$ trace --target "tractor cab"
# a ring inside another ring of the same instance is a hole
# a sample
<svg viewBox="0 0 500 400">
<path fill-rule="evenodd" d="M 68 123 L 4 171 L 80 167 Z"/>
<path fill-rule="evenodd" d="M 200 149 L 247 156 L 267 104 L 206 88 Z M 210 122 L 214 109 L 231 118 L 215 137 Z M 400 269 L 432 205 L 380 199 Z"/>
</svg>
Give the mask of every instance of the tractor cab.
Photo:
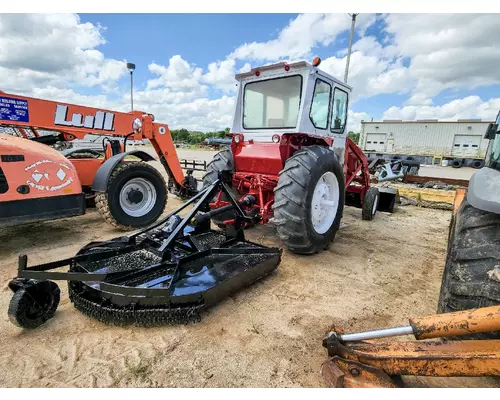
<svg viewBox="0 0 500 400">
<path fill-rule="evenodd" d="M 320 59 L 316 58 L 311 64 L 304 61 L 288 64 L 283 62 L 255 68 L 248 72 L 236 75 L 239 88 L 233 124 L 231 133 L 241 135 L 244 140 L 252 140 L 256 142 L 278 142 L 281 135 L 298 133 L 321 137 L 332 138 L 336 148 L 345 148 L 345 129 L 347 121 L 348 99 L 352 88 L 334 77 L 319 69 Z"/>
</svg>

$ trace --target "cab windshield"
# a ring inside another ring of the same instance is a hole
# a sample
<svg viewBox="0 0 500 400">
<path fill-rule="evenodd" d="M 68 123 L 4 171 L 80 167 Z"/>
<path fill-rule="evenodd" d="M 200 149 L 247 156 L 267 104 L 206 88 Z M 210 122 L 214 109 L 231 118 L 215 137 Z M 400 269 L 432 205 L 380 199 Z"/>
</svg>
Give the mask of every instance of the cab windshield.
<svg viewBox="0 0 500 400">
<path fill-rule="evenodd" d="M 291 128 L 295 128 L 297 124 L 302 90 L 302 75 L 291 76 L 260 81 L 245 84 L 243 100 L 243 127 L 246 129 Z"/>
</svg>

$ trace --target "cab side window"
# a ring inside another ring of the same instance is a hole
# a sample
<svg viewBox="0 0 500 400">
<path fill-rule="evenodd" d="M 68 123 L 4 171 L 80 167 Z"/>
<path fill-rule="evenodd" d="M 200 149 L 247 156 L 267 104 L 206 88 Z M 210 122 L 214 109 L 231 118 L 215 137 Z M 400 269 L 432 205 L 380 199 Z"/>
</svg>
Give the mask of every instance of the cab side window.
<svg viewBox="0 0 500 400">
<path fill-rule="evenodd" d="M 338 88 L 334 88 L 334 93 L 332 107 L 331 130 L 336 133 L 343 133 L 345 129 L 347 118 L 348 94 L 344 91 Z"/>
<path fill-rule="evenodd" d="M 331 85 L 317 78 L 315 85 L 313 97 L 311 104 L 310 113 L 310 119 L 315 128 L 320 129 L 327 129 L 328 125 L 329 107 L 331 95 Z"/>
</svg>

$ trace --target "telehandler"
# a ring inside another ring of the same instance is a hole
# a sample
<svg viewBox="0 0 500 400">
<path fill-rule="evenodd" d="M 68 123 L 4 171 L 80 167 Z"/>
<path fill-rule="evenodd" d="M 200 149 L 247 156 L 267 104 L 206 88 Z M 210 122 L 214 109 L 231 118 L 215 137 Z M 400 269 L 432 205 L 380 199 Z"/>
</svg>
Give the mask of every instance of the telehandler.
<svg viewBox="0 0 500 400">
<path fill-rule="evenodd" d="M 156 221 L 164 211 L 168 194 L 167 185 L 159 171 L 148 163 L 155 158 L 144 150 L 127 150 L 127 140 L 149 139 L 168 175 L 170 191 L 183 198 L 188 198 L 198 193 L 196 180 L 190 171 L 184 176 L 167 124 L 155 123 L 153 115 L 139 111 L 125 113 L 21 96 L 0 92 L 0 127 L 11 128 L 18 136 L 0 133 L 0 226 L 9 226 L 85 214 L 86 198 L 93 197 L 97 208 L 107 222 L 124 231 L 145 227 Z M 93 149 L 73 147 L 58 152 L 47 145 L 83 139 L 87 135 L 98 135 L 103 137 L 101 149 Z M 40 135 L 41 130 L 47 130 L 57 133 L 52 135 Z"/>
</svg>

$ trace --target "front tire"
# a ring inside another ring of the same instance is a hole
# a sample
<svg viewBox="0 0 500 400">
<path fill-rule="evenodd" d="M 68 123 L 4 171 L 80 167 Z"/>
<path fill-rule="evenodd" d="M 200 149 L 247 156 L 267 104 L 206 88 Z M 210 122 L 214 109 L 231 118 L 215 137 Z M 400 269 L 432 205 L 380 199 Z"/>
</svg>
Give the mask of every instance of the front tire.
<svg viewBox="0 0 500 400">
<path fill-rule="evenodd" d="M 443 274 L 441 290 L 437 309 L 438 313 L 445 313 L 491 306 L 500 305 L 500 283 L 490 277 L 488 272 L 493 271 L 500 263 L 500 215 L 480 210 L 470 205 L 465 198 L 453 218 L 450 225 L 446 263 Z M 487 333 L 475 334 L 457 337 L 456 339 L 500 339 L 500 331 Z"/>
<path fill-rule="evenodd" d="M 127 231 L 148 226 L 156 221 L 164 211 L 168 194 L 165 180 L 155 168 L 144 162 L 121 162 L 114 169 L 108 182 L 107 191 L 103 193 L 98 193 L 96 197 L 96 207 L 107 222 L 120 230 Z"/>
<path fill-rule="evenodd" d="M 342 216 L 345 198 L 345 190 L 343 170 L 334 153 L 326 147 L 316 145 L 304 148 L 296 153 L 286 161 L 284 169 L 280 172 L 278 184 L 274 190 L 275 198 L 273 206 L 275 223 L 278 235 L 290 251 L 299 254 L 313 254 L 326 248 L 333 240 L 339 228 Z"/>
<path fill-rule="evenodd" d="M 219 171 L 227 171 L 234 172 L 234 161 L 231 149 L 225 149 L 215 154 L 212 160 L 207 166 L 206 172 L 202 179 L 203 183 L 203 189 L 205 189 L 214 183 L 218 178 Z M 213 216 L 212 221 L 221 229 L 225 229 L 224 221 L 232 219 L 236 216 L 234 211 L 229 211 Z M 223 194 L 221 199 L 224 201 L 230 201 L 225 194 Z M 238 197 L 234 189 L 230 188 L 233 195 L 237 200 Z"/>
</svg>

